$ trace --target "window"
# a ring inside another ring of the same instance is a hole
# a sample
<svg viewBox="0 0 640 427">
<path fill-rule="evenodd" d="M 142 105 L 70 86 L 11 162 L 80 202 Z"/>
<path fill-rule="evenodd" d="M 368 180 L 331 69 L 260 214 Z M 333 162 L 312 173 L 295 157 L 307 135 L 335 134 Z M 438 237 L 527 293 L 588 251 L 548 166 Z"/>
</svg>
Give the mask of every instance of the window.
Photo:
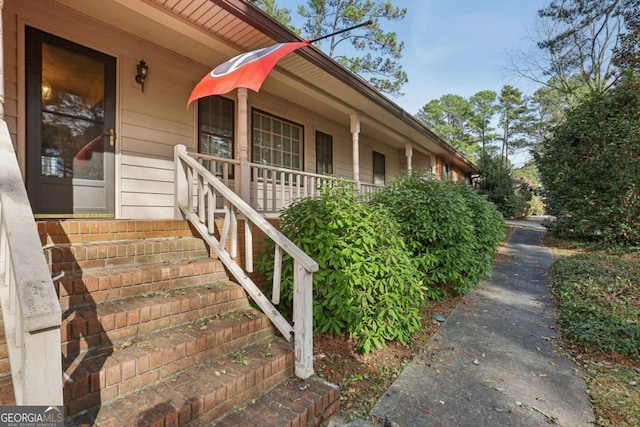
<svg viewBox="0 0 640 427">
<path fill-rule="evenodd" d="M 373 183 L 376 185 L 385 185 L 385 157 L 383 154 L 373 151 Z"/>
<path fill-rule="evenodd" d="M 449 166 L 447 162 L 442 161 L 441 179 L 445 179 L 449 178 Z"/>
<path fill-rule="evenodd" d="M 234 146 L 233 142 L 234 128 L 234 102 L 226 98 L 218 96 L 212 96 L 199 99 L 198 104 L 198 125 L 199 133 L 198 137 L 199 143 L 198 151 L 203 154 L 227 158 L 233 158 Z M 217 164 L 215 173 L 222 174 L 222 164 Z M 209 163 L 205 161 L 203 165 L 209 169 Z"/>
<path fill-rule="evenodd" d="M 260 164 L 280 167 L 295 170 L 301 170 L 302 160 L 303 134 L 303 126 L 254 110 L 252 114 L 252 125 L 253 129 L 252 142 L 252 162 Z"/>
<path fill-rule="evenodd" d="M 332 136 L 318 131 L 316 131 L 316 173 L 320 174 L 333 175 L 333 149 Z"/>
</svg>

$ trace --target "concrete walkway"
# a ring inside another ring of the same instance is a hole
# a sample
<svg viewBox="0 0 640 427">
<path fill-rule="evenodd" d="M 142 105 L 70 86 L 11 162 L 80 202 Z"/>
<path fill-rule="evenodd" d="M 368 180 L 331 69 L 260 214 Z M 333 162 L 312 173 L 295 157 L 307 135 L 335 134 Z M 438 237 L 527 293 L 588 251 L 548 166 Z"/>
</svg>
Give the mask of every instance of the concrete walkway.
<svg viewBox="0 0 640 427">
<path fill-rule="evenodd" d="M 386 392 L 372 410 L 372 414 L 385 422 L 384 426 L 419 427 L 432 426 L 455 427 L 476 427 L 491 426 L 520 427 L 557 425 L 571 427 L 593 426 L 594 417 L 588 398 L 584 381 L 578 376 L 575 364 L 554 350 L 551 342 L 560 335 L 555 327 L 555 313 L 545 275 L 552 258 L 551 251 L 540 244 L 544 233 L 537 220 L 510 223 L 516 226 L 494 265 L 493 274 L 465 297 L 421 352 Z M 359 420 L 347 424 L 334 419 L 330 425 L 355 427 L 375 425 Z"/>
</svg>

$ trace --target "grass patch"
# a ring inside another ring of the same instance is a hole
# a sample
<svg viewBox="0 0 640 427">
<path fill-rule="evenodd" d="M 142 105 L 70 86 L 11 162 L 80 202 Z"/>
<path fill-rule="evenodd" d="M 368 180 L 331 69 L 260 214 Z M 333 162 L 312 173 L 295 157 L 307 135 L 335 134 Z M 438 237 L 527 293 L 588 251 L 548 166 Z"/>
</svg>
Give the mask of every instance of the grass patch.
<svg viewBox="0 0 640 427">
<path fill-rule="evenodd" d="M 598 426 L 640 426 L 640 323 L 640 253 L 638 249 L 586 246 L 556 239 L 546 242 L 553 247 L 555 260 L 549 271 L 554 293 L 559 310 L 559 320 L 562 327 L 567 348 L 581 369 L 586 381 Z"/>
</svg>

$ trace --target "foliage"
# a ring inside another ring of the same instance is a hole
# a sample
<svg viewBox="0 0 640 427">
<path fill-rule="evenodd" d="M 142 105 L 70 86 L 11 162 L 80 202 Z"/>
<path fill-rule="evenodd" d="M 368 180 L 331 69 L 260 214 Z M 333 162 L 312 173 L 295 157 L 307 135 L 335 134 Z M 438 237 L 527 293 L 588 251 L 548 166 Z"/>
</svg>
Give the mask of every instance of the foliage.
<svg viewBox="0 0 640 427">
<path fill-rule="evenodd" d="M 540 55 L 529 53 L 518 58 L 517 72 L 522 76 L 568 95 L 574 95 L 580 92 L 589 94 L 606 92 L 619 82 L 629 66 L 637 65 L 638 41 L 637 29 L 639 0 L 551 0 L 548 6 L 539 11 L 539 27 L 535 37 Z"/>
<path fill-rule="evenodd" d="M 522 216 L 526 214 L 527 208 L 527 196 L 519 194 L 514 187 L 512 171 L 500 156 L 493 156 L 485 155 L 480 160 L 479 164 L 480 174 L 480 178 L 477 183 L 478 191 L 486 196 L 488 200 L 494 204 L 499 212 L 505 217 L 509 218 Z"/>
<path fill-rule="evenodd" d="M 640 255 L 636 249 L 610 247 L 566 241 L 548 235 L 545 242 L 553 248 L 555 260 L 550 270 L 550 280 L 558 305 L 561 324 L 569 326 L 564 332 L 566 342 L 578 365 L 582 367 L 581 374 L 587 382 L 587 390 L 592 403 L 597 425 L 604 427 L 634 427 L 640 425 L 640 389 L 637 385 L 638 377 L 636 370 L 640 336 L 636 333 L 635 344 L 631 340 L 629 326 L 637 331 L 640 326 L 640 296 L 637 284 L 640 277 Z M 609 351 L 618 347 L 628 353 L 624 354 Z"/>
<path fill-rule="evenodd" d="M 531 120 L 530 112 L 521 91 L 513 86 L 505 85 L 502 89 L 498 101 L 498 119 L 502 132 L 501 140 L 502 144 L 501 156 L 508 165 L 508 157 L 514 149 L 526 147 L 527 143 L 525 136 Z"/>
<path fill-rule="evenodd" d="M 632 244 L 640 243 L 640 122 L 638 118 L 638 106 L 640 102 L 640 81 L 632 80 L 620 85 L 609 93 L 593 95 L 583 103 L 568 113 L 566 122 L 554 128 L 554 137 L 544 141 L 539 150 L 534 153 L 539 172 L 545 188 L 544 193 L 548 212 L 557 217 L 550 230 L 559 235 L 588 240 L 600 240 Z"/>
<path fill-rule="evenodd" d="M 332 188 L 324 188 L 320 195 L 305 198 L 290 206 L 281 215 L 283 233 L 319 264 L 319 271 L 314 274 L 314 330 L 318 333 L 328 332 L 335 333 L 347 331 L 358 343 L 356 348 L 366 353 L 389 342 L 396 340 L 404 344 L 408 342 L 411 334 L 420 328 L 419 308 L 425 303 L 426 289 L 414 264 L 396 223 L 385 209 L 379 206 L 361 203 L 356 194 L 346 183 Z M 293 297 L 293 269 L 291 259 L 283 255 L 282 296 L 285 303 L 291 304 Z M 258 264 L 258 269 L 271 280 L 273 276 L 273 252 L 272 247 L 265 251 Z"/>
<path fill-rule="evenodd" d="M 481 148 L 481 156 L 486 155 L 486 146 L 494 140 L 498 138 L 498 135 L 494 133 L 495 129 L 491 126 L 491 122 L 498 109 L 496 102 L 497 94 L 490 90 L 482 90 L 473 95 L 469 98 L 469 102 L 473 111 L 473 115 L 470 121 L 471 132 L 475 134 L 477 142 L 480 142 Z"/>
<path fill-rule="evenodd" d="M 423 106 L 417 114 L 416 118 L 428 127 L 435 133 L 455 148 L 467 154 L 472 154 L 476 152 L 478 148 L 473 136 L 470 132 L 470 122 L 472 121 L 474 114 L 471 104 L 466 99 L 459 95 L 445 94 L 440 99 L 431 101 Z"/>
<path fill-rule="evenodd" d="M 379 91 L 392 95 L 402 95 L 401 88 L 408 80 L 400 62 L 404 43 L 397 40 L 396 33 L 383 31 L 380 25 L 380 20 L 401 21 L 406 14 L 406 8 L 394 7 L 390 0 L 308 0 L 306 6 L 302 5 L 298 6 L 298 14 L 306 19 L 302 33 L 309 39 L 315 39 L 361 23 L 369 19 L 373 21 L 372 25 L 334 35 L 327 39 L 328 45 L 327 53 L 338 62 L 366 79 Z M 338 48 L 344 42 L 349 42 L 352 52 L 339 53 Z M 368 53 L 359 56 L 355 55 L 352 51 Z"/>
<path fill-rule="evenodd" d="M 281 24 L 298 34 L 299 30 L 294 27 L 291 22 L 291 10 L 286 8 L 281 8 L 276 5 L 275 0 L 248 0 L 254 5 L 259 8 L 272 17 Z"/>
<path fill-rule="evenodd" d="M 531 187 L 535 188 L 539 186 L 540 180 L 538 172 L 535 165 L 535 163 L 532 158 L 519 168 L 514 168 L 512 171 L 512 176 L 517 179 L 520 179 L 528 183 Z"/>
<path fill-rule="evenodd" d="M 416 170 L 410 175 L 397 177 L 385 188 L 376 192 L 371 203 L 386 205 L 400 226 L 400 230 L 415 258 L 428 286 L 440 286 L 440 295 L 445 295 L 444 286 L 451 286 L 457 293 L 464 294 L 489 273 L 491 256 L 504 235 L 504 221 L 493 205 L 488 202 L 465 184 L 460 184 L 449 181 L 444 182 L 423 178 L 424 174 Z"/>
<path fill-rule="evenodd" d="M 603 353 L 616 352 L 626 354 L 636 358 L 640 357 L 640 301 L 637 295 L 637 284 L 640 280 L 639 260 L 637 254 L 617 254 L 604 251 L 595 251 L 557 258 L 550 269 L 554 290 L 562 313 L 560 319 L 564 330 L 572 340 L 581 345 L 592 347 L 597 351 Z"/>
<path fill-rule="evenodd" d="M 623 18 L 625 23 L 626 31 L 619 36 L 618 45 L 614 48 L 613 63 L 619 68 L 623 70 L 631 70 L 640 71 L 640 0 L 627 0 L 626 5 L 622 13 Z"/>
</svg>

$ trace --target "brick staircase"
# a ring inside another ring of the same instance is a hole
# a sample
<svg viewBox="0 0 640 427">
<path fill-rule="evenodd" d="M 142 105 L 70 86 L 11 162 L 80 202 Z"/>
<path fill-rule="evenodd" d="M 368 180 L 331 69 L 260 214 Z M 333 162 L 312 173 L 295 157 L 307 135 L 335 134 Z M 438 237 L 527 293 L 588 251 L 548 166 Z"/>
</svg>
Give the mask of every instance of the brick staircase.
<svg viewBox="0 0 640 427">
<path fill-rule="evenodd" d="M 68 221 L 39 221 L 38 228 L 63 311 L 61 330 L 65 412 L 68 425 L 135 426 L 219 425 L 224 426 L 318 426 L 337 408 L 338 388 L 317 378 L 302 381 L 293 377 L 293 346 L 277 334 L 266 316 L 251 306 L 242 287 L 229 281 L 221 262 L 213 258 L 195 231 L 184 221 Z"/>
</svg>

